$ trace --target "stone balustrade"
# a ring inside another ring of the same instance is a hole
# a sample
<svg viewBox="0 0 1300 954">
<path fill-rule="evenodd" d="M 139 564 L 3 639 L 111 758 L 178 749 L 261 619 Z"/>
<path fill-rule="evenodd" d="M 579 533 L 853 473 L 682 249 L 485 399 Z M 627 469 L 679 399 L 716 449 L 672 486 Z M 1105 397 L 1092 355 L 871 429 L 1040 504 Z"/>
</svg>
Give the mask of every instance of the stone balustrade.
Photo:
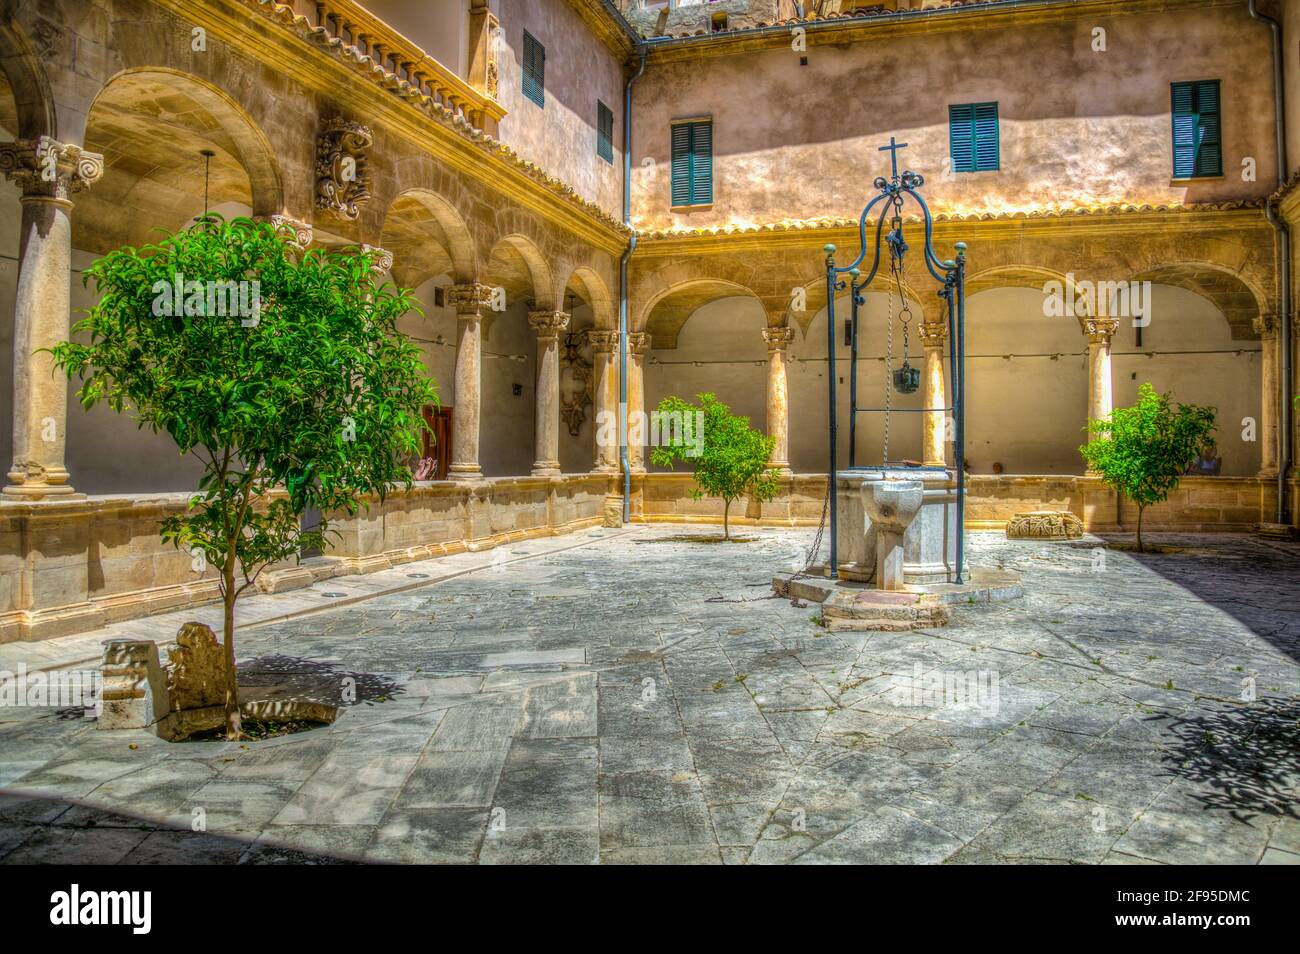
<svg viewBox="0 0 1300 954">
<path fill-rule="evenodd" d="M 315 2 L 301 0 L 297 5 L 314 9 L 314 22 L 330 36 L 368 56 L 379 66 L 454 113 L 462 116 L 476 128 L 492 132 L 505 111 L 489 94 L 487 89 L 477 89 L 425 51 L 418 45 L 387 24 L 354 0 L 330 0 Z"/>
</svg>

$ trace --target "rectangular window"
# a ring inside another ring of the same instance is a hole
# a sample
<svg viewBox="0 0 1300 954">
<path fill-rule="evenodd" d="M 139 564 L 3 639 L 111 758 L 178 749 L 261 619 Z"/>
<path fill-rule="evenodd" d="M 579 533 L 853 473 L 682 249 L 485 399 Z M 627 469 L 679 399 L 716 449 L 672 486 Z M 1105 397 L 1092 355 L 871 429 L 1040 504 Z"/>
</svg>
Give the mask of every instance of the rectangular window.
<svg viewBox="0 0 1300 954">
<path fill-rule="evenodd" d="M 612 164 L 613 160 L 613 113 L 603 102 L 598 101 L 597 105 L 598 109 L 596 137 L 596 151 L 599 156 Z"/>
<path fill-rule="evenodd" d="M 950 147 L 953 172 L 995 171 L 1000 169 L 1000 156 L 998 103 L 949 105 L 950 129 Z"/>
<path fill-rule="evenodd" d="M 1178 179 L 1221 176 L 1222 170 L 1220 95 L 1220 82 L 1215 80 L 1171 84 L 1171 104 L 1173 147 L 1173 178 Z"/>
<path fill-rule="evenodd" d="M 671 138 L 672 171 L 671 178 L 672 203 L 673 207 L 710 204 L 713 200 L 712 177 L 712 120 L 693 120 L 673 123 Z"/>
<path fill-rule="evenodd" d="M 524 30 L 523 39 L 522 64 L 522 84 L 524 96 L 543 109 L 545 105 L 545 87 L 544 83 L 545 67 L 545 47 L 529 33 Z"/>
</svg>

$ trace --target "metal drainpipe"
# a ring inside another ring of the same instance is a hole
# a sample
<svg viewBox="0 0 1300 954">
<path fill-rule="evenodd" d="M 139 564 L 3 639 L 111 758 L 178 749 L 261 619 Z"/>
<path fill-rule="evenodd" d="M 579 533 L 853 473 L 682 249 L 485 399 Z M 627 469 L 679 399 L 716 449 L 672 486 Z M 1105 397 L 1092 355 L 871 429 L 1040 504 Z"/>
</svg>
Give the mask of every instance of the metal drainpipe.
<svg viewBox="0 0 1300 954">
<path fill-rule="evenodd" d="M 1266 217 L 1277 233 L 1281 249 L 1280 276 L 1281 323 L 1279 344 L 1280 356 L 1279 393 L 1279 432 L 1276 523 L 1286 525 L 1288 517 L 1286 479 L 1292 460 L 1292 444 L 1291 395 L 1293 390 L 1291 296 L 1291 258 L 1289 230 L 1271 203 L 1266 203 Z M 1281 27 L 1277 20 L 1259 12 L 1255 0 L 1248 0 L 1248 10 L 1251 17 L 1268 25 L 1271 29 L 1275 95 L 1276 162 L 1279 187 L 1285 183 L 1288 173 L 1286 141 L 1283 55 Z"/>
<path fill-rule="evenodd" d="M 625 524 L 630 522 L 630 504 L 631 478 L 628 442 L 628 262 L 637 245 L 637 233 L 632 229 L 627 248 L 620 259 L 619 340 L 619 411 L 620 461 L 623 477 L 623 506 L 622 519 Z M 633 85 L 646 69 L 646 54 L 644 44 L 638 44 L 637 49 L 640 60 L 638 70 L 626 81 L 623 109 L 624 148 L 623 163 L 623 223 L 631 230 L 631 202 L 632 92 Z"/>
</svg>

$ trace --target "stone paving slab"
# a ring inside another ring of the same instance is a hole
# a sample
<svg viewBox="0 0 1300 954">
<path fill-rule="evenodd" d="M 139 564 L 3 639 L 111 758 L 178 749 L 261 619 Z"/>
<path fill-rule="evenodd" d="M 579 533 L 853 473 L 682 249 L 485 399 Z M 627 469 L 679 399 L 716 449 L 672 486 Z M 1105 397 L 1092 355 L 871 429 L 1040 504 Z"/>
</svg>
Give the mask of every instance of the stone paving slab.
<svg viewBox="0 0 1300 954">
<path fill-rule="evenodd" d="M 1075 545 L 971 534 L 974 562 L 1021 575 L 1025 597 L 1008 603 L 955 606 L 949 627 L 909 632 L 831 633 L 811 621 L 816 609 L 769 596 L 768 585 L 811 542 L 808 530 L 756 530 L 742 547 L 704 546 L 677 527 L 589 533 L 526 544 L 508 563 L 475 553 L 320 586 L 356 601 L 333 607 L 315 590 L 252 597 L 242 609 L 237 649 L 246 685 L 263 685 L 293 671 L 326 698 L 349 676 L 360 691 L 331 726 L 262 742 L 165 743 L 142 731 L 101 732 L 78 712 L 0 707 L 0 864 L 47 862 L 269 864 L 399 862 L 514 864 L 978 863 L 1300 864 L 1300 546 L 1237 535 L 1159 536 L 1182 552 L 1149 556 L 1111 550 L 1098 562 L 1093 539 Z M 0 647 L 0 668 L 79 665 L 103 633 Z M 193 610 L 120 626 L 167 640 Z M 415 587 L 408 572 L 431 573 Z"/>
</svg>

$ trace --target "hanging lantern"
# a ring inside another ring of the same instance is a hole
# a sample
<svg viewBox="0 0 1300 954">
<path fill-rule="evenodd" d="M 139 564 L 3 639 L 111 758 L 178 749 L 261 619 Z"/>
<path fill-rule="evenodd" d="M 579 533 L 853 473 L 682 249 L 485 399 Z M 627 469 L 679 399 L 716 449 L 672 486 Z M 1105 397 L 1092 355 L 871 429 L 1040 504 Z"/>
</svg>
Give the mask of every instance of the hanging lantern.
<svg viewBox="0 0 1300 954">
<path fill-rule="evenodd" d="M 896 390 L 902 394 L 912 394 L 919 388 L 921 375 L 920 369 L 912 366 L 905 359 L 902 365 L 893 372 L 893 383 Z"/>
</svg>

